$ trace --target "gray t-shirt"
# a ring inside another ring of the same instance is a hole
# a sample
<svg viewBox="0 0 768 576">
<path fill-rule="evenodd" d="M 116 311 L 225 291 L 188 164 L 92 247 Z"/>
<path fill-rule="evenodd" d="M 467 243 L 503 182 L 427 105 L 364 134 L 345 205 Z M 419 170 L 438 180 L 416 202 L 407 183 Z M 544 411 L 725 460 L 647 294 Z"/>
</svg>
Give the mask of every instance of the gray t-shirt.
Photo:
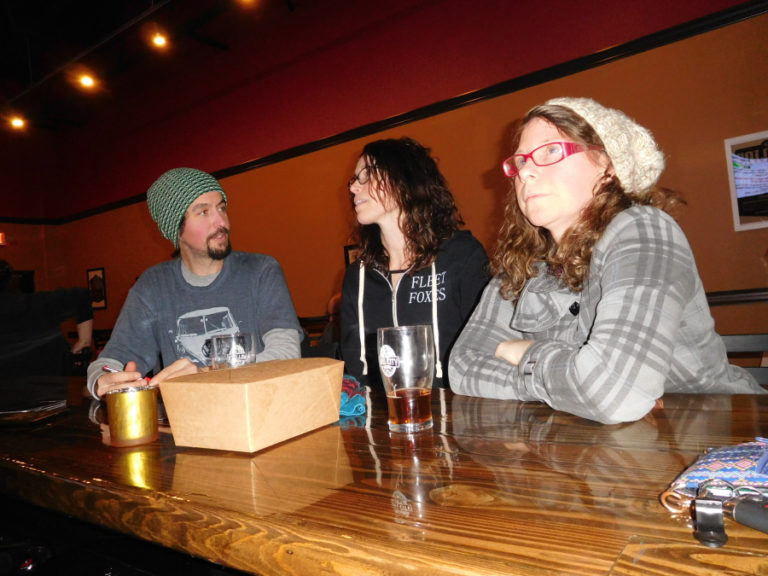
<svg viewBox="0 0 768 576">
<path fill-rule="evenodd" d="M 184 356 L 201 367 L 209 365 L 209 341 L 213 335 L 240 332 L 252 332 L 257 335 L 257 354 L 265 348 L 264 336 L 269 332 L 278 329 L 290 329 L 302 333 L 281 267 L 272 256 L 233 251 L 224 261 L 222 271 L 208 286 L 194 286 L 184 279 L 181 259 L 164 262 L 147 270 L 131 289 L 119 316 L 111 337 L 100 356 L 92 365 L 101 365 L 104 358 L 115 359 L 124 364 L 131 360 L 136 361 L 138 371 L 142 373 L 167 366 Z M 89 369 L 89 388 L 91 392 L 97 378 L 90 377 L 93 370 Z"/>
</svg>

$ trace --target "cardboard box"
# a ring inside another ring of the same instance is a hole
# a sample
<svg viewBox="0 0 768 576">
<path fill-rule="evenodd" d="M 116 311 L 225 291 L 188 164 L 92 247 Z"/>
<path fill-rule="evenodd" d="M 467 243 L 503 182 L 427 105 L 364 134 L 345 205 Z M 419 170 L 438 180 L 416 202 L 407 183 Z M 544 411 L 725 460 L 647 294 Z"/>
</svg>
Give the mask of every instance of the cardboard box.
<svg viewBox="0 0 768 576">
<path fill-rule="evenodd" d="M 343 362 L 327 358 L 308 358 L 304 359 L 270 361 L 237 368 L 212 371 L 174 378 L 160 383 L 160 389 L 176 445 L 246 452 L 254 452 L 331 423 L 338 421 L 343 373 Z"/>
</svg>

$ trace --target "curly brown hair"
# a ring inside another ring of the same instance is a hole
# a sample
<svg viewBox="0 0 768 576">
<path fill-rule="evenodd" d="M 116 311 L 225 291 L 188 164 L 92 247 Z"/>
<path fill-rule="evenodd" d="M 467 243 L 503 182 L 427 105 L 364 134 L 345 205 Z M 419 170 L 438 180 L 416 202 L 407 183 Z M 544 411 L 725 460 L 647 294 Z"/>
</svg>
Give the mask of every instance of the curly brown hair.
<svg viewBox="0 0 768 576">
<path fill-rule="evenodd" d="M 385 139 L 367 143 L 361 154 L 372 183 L 378 183 L 378 187 L 371 191 L 382 204 L 387 200 L 394 201 L 402 214 L 401 229 L 406 241 L 406 258 L 413 272 L 430 266 L 435 259 L 441 242 L 451 237 L 464 223 L 444 177 L 439 170 L 430 150 L 411 138 L 404 137 L 399 139 Z M 363 225 L 357 224 L 356 235 L 361 248 L 360 260 L 366 265 L 384 271 L 389 270 L 389 256 L 381 241 L 381 231 L 377 224 Z"/>
<path fill-rule="evenodd" d="M 582 210 L 579 220 L 564 233 L 558 244 L 547 229 L 532 225 L 521 211 L 515 194 L 514 179 L 506 203 L 504 219 L 491 263 L 493 273 L 502 279 L 501 294 L 506 299 L 514 300 L 519 297 L 526 282 L 538 274 L 539 264 L 544 263 L 548 271 L 558 276 L 565 286 L 576 292 L 580 292 L 588 274 L 593 248 L 615 216 L 633 205 L 650 205 L 669 212 L 678 205 L 684 203 L 676 192 L 656 186 L 640 191 L 626 191 L 612 172 L 610 162 L 589 203 Z M 541 105 L 530 110 L 518 127 L 512 141 L 512 150 L 517 149 L 523 129 L 535 118 L 540 118 L 552 124 L 569 141 L 590 146 L 604 147 L 603 142 L 589 123 L 567 107 L 555 105 Z M 601 155 L 603 151 L 588 151 L 587 154 Z"/>
</svg>

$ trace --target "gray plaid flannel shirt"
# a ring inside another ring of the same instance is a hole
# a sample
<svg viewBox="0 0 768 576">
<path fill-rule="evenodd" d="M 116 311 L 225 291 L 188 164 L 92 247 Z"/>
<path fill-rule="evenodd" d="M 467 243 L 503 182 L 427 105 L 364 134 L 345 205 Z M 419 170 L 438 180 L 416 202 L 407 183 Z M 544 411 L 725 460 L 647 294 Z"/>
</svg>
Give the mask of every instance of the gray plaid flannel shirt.
<svg viewBox="0 0 768 576">
<path fill-rule="evenodd" d="M 670 216 L 655 208 L 635 206 L 616 216 L 594 248 L 588 278 L 581 293 L 570 292 L 542 268 L 539 275 L 528 282 L 516 305 L 500 296 L 500 279 L 493 278 L 451 352 L 448 378 L 455 393 L 473 396 L 541 401 L 556 409 L 604 423 L 635 421 L 647 414 L 664 393 L 766 393 L 744 370 L 728 363 L 723 343 L 716 332 L 690 246 L 682 230 Z M 511 339 L 534 340 L 517 367 L 493 355 L 499 343 Z"/>
</svg>

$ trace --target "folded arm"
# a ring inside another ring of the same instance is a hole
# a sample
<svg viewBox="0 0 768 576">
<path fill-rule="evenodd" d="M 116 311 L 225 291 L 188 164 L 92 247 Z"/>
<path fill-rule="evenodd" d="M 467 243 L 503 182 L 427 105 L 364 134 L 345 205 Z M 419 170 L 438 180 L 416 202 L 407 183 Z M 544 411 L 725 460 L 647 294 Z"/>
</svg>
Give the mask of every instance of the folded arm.
<svg viewBox="0 0 768 576">
<path fill-rule="evenodd" d="M 693 293 L 695 266 L 687 243 L 678 227 L 666 218 L 622 218 L 597 244 L 592 260 L 589 282 L 583 293 L 591 310 L 584 306 L 575 320 L 566 309 L 558 330 L 523 335 L 509 327 L 515 305 L 500 298 L 498 278 L 493 280 L 457 343 L 451 356 L 450 375 L 452 388 L 460 394 L 542 401 L 554 408 L 604 423 L 612 423 L 638 420 L 651 410 L 663 393 L 685 305 Z M 495 356 L 499 344 L 506 340 L 535 339 L 516 365 Z"/>
</svg>

